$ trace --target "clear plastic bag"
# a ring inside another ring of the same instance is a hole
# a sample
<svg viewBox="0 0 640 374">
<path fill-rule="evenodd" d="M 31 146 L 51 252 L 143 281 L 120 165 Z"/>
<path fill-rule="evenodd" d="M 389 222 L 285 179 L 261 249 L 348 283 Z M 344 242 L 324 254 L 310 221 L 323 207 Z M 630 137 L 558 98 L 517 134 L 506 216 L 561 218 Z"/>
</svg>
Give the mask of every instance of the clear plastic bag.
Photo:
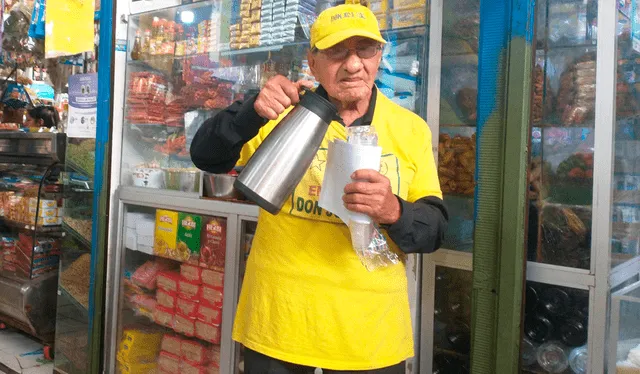
<svg viewBox="0 0 640 374">
<path fill-rule="evenodd" d="M 390 249 L 386 239 L 379 229 L 369 217 L 363 214 L 352 215 L 348 225 L 351 233 L 352 245 L 366 269 L 372 271 L 387 266 L 396 264 L 400 261 L 398 256 Z M 348 143 L 366 146 L 377 146 L 377 135 L 374 128 L 370 126 L 359 126 L 348 128 Z"/>
</svg>

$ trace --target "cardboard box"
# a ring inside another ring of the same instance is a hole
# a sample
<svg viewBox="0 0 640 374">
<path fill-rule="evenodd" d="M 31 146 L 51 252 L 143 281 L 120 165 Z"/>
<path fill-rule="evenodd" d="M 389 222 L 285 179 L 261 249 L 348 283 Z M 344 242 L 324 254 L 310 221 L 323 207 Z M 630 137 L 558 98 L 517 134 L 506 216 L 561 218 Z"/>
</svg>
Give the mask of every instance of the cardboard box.
<svg viewBox="0 0 640 374">
<path fill-rule="evenodd" d="M 200 258 L 201 238 L 202 217 L 198 215 L 185 213 L 179 213 L 179 222 L 177 240 L 177 250 L 178 254 L 183 261 L 190 260 L 197 262 Z"/>
<path fill-rule="evenodd" d="M 171 211 L 158 209 L 156 212 L 155 238 L 154 249 L 156 255 L 164 257 L 178 259 L 176 248 L 177 242 L 178 220 L 178 213 Z"/>
</svg>

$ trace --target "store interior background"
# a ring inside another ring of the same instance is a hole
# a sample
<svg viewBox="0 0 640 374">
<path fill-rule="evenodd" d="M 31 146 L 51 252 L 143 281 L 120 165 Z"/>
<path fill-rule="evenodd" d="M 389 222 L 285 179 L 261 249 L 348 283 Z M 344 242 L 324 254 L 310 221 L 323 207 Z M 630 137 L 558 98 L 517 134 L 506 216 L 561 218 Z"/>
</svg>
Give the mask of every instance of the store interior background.
<svg viewBox="0 0 640 374">
<path fill-rule="evenodd" d="M 92 11 L 93 51 L 45 59 L 44 39 L 28 35 L 39 0 L 4 0 L 1 77 L 3 119 L 0 128 L 0 373 L 149 373 L 163 371 L 193 373 L 243 373 L 243 351 L 230 338 L 234 312 L 259 210 L 230 188 L 236 175 L 209 175 L 196 169 L 189 158 L 189 144 L 202 122 L 233 102 L 257 92 L 270 76 L 282 74 L 293 80 L 312 78 L 306 60 L 309 28 L 318 12 L 337 3 L 326 0 L 112 0 L 96 1 Z M 443 248 L 434 254 L 406 258 L 417 355 L 407 362 L 407 373 L 494 373 L 587 373 L 640 373 L 640 82 L 640 10 L 635 0 L 574 0 L 504 1 L 504 8 L 476 0 L 369 0 L 387 43 L 376 83 L 381 93 L 427 120 L 432 133 L 441 185 L 451 221 Z M 25 109 L 44 104 L 54 106 L 60 113 L 59 133 L 22 131 Z M 500 48 L 489 25 L 503 25 L 506 50 L 497 69 L 486 61 Z M 503 189 L 488 197 L 483 180 L 495 170 Z M 86 97 L 98 98 L 94 106 L 78 109 L 69 104 Z M 502 240 L 498 249 L 486 246 L 487 231 Z M 498 263 L 488 277 L 473 266 Z M 485 206 L 495 197 L 501 204 L 489 215 Z M 514 230 L 506 231 L 509 214 L 517 214 Z M 521 159 L 524 170 L 503 167 Z M 501 201 L 513 191 L 520 194 L 515 201 Z M 525 46 L 519 47 L 519 26 L 524 30 Z M 485 296 L 486 287 L 497 290 L 492 299 Z M 520 144 L 514 132 L 527 133 Z M 501 320 L 502 308 L 513 318 Z M 493 94 L 482 88 L 499 86 Z M 490 124 L 498 117 L 497 131 Z"/>
</svg>

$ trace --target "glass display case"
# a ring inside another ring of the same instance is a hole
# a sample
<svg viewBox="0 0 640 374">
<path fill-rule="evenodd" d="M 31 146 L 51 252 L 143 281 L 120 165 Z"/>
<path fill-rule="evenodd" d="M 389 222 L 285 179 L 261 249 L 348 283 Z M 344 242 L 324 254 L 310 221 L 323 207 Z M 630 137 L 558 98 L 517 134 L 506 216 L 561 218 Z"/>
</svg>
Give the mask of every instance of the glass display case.
<svg viewBox="0 0 640 374">
<path fill-rule="evenodd" d="M 115 92 L 114 96 L 123 103 L 122 132 L 121 155 L 118 198 L 121 205 L 117 221 L 111 226 L 119 232 L 109 272 L 116 281 L 113 292 L 107 298 L 118 305 L 107 318 L 108 326 L 106 361 L 108 369 L 134 362 L 123 357 L 121 343 L 133 334 L 148 333 L 155 337 L 167 334 L 198 343 L 209 350 L 211 342 L 175 327 L 168 327 L 169 321 L 153 315 L 144 316 L 129 300 L 133 297 L 145 303 L 160 299 L 157 292 L 132 293 L 131 280 L 137 270 L 153 263 L 161 263 L 180 280 L 181 265 L 189 265 L 189 258 L 165 259 L 167 252 L 160 249 L 156 230 L 141 236 L 133 233 L 127 216 L 140 217 L 144 213 L 154 217 L 161 208 L 181 214 L 219 217 L 226 225 L 226 259 L 217 258 L 217 270 L 224 270 L 224 301 L 221 306 L 219 350 L 220 373 L 241 372 L 243 365 L 242 347 L 231 342 L 231 330 L 236 300 L 244 274 L 244 263 L 256 225 L 258 208 L 239 199 L 237 194 L 218 191 L 220 180 L 233 183 L 235 172 L 225 175 L 203 173 L 194 167 L 189 152 L 191 141 L 202 123 L 235 101 L 242 100 L 256 94 L 269 78 L 279 73 L 292 80 L 313 79 L 307 63 L 310 27 L 319 12 L 340 2 L 323 0 L 270 2 L 255 0 L 224 0 L 216 1 L 185 2 L 177 7 L 173 4 L 143 13 L 126 8 L 127 22 L 120 23 L 121 39 L 127 39 L 126 51 L 117 51 L 116 58 L 124 65 L 116 68 L 124 70 L 123 92 Z M 422 116 L 426 116 L 426 100 L 429 6 L 427 1 L 375 0 L 366 2 L 377 17 L 383 36 L 388 42 L 384 47 L 376 84 L 381 93 L 400 105 Z M 409 260 L 408 267 L 411 310 L 416 324 L 419 319 L 419 297 L 420 265 Z M 156 365 L 173 365 L 162 340 L 155 339 Z M 407 362 L 408 372 L 418 372 L 417 360 Z M 213 264 L 196 262 L 192 265 L 204 272 Z"/>
</svg>

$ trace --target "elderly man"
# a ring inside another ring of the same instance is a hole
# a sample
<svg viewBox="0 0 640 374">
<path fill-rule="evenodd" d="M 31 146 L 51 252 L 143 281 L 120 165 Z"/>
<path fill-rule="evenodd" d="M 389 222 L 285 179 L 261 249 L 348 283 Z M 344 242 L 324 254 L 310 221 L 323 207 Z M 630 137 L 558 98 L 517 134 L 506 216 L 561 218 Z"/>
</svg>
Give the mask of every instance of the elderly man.
<svg viewBox="0 0 640 374">
<path fill-rule="evenodd" d="M 375 127 L 383 153 L 380 171 L 360 170 L 351 177 L 357 181 L 346 186 L 343 201 L 348 210 L 368 214 L 388 235 L 391 248 L 399 254 L 432 252 L 439 247 L 446 228 L 447 214 L 443 202 L 432 151 L 431 134 L 424 120 L 381 95 L 374 84 L 384 42 L 375 15 L 362 5 L 341 5 L 323 11 L 312 27 L 308 60 L 311 71 L 320 84 L 316 92 L 334 103 L 342 120 L 331 123 L 314 161 L 288 201 L 276 217 L 261 210 L 251 253 L 248 260 L 233 331 L 233 338 L 245 346 L 245 373 L 313 373 L 314 368 L 323 368 L 325 372 L 404 373 L 404 360 L 413 356 L 413 338 L 404 262 L 370 272 L 365 269 L 351 245 L 349 230 L 338 218 L 318 206 L 328 142 L 335 139 L 346 140 L 346 127 L 368 125 Z M 191 148 L 192 161 L 201 169 L 211 172 L 227 172 L 237 164 L 243 166 L 281 118 L 298 102 L 302 86 L 311 87 L 311 82 L 292 82 L 281 75 L 269 80 L 259 94 L 243 103 L 237 102 L 202 125 L 194 139 Z"/>
</svg>

